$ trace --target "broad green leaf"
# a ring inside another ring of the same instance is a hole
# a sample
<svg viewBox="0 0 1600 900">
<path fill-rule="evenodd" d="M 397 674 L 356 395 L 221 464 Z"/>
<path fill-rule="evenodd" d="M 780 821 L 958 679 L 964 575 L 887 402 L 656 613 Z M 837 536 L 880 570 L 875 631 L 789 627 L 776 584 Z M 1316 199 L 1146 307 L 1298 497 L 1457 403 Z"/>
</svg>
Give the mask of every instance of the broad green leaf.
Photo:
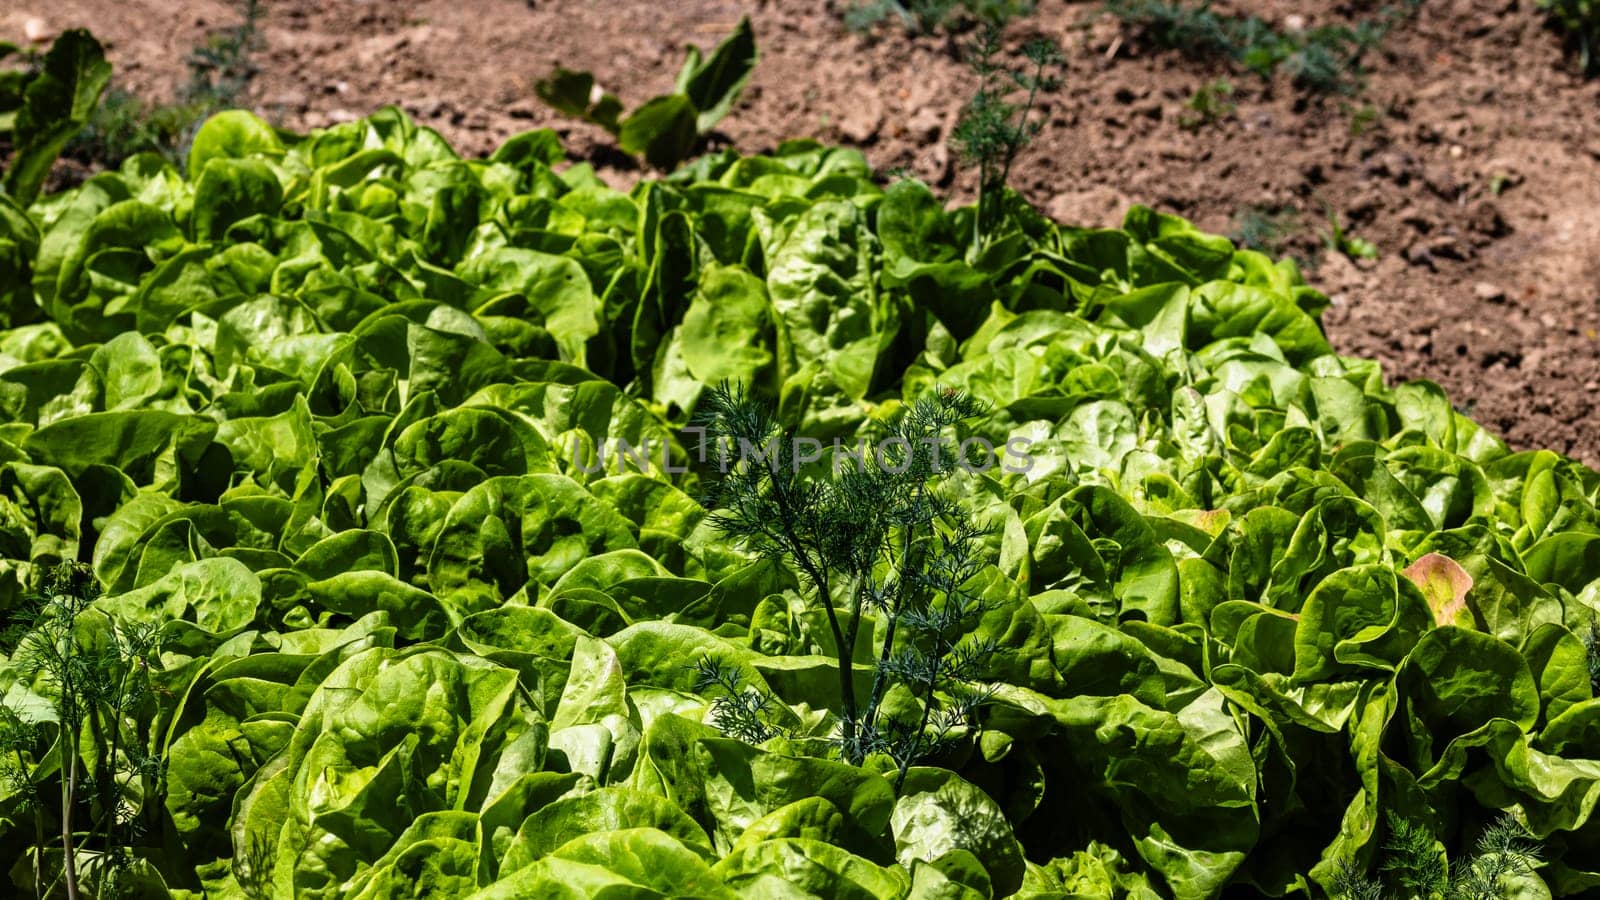
<svg viewBox="0 0 1600 900">
<path fill-rule="evenodd" d="M 209 117 L 195 135 L 190 147 L 187 162 L 188 177 L 197 181 L 203 180 L 207 164 L 216 159 L 244 160 L 257 155 L 276 159 L 284 154 L 284 146 L 274 130 L 265 122 L 250 112 L 242 110 L 226 110 Z"/>
<path fill-rule="evenodd" d="M 698 140 L 697 121 L 698 112 L 692 100 L 680 93 L 653 98 L 619 121 L 617 127 L 618 145 L 626 152 L 642 157 L 651 165 L 662 170 L 670 170 L 689 156 Z"/>
<path fill-rule="evenodd" d="M 12 148 L 11 160 L 0 180 L 0 186 L 21 208 L 31 205 L 58 155 L 72 137 L 91 119 L 101 94 L 110 78 L 112 69 L 99 42 L 86 29 L 71 29 L 59 36 L 44 57 L 42 72 L 24 89 L 23 100 L 10 129 Z"/>
<path fill-rule="evenodd" d="M 697 112 L 696 131 L 704 134 L 730 112 L 759 60 L 749 16 L 741 19 L 735 30 L 714 49 L 709 57 L 703 60 L 697 47 L 690 46 L 687 59 L 677 78 L 676 91 L 688 97 Z"/>
</svg>

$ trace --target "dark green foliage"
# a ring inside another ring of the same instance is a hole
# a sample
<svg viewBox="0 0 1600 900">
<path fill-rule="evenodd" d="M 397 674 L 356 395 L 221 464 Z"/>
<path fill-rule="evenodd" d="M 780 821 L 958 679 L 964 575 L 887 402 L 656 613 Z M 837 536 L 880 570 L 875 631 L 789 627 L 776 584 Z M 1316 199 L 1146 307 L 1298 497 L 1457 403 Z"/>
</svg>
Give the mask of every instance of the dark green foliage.
<svg viewBox="0 0 1600 900">
<path fill-rule="evenodd" d="M 1379 868 L 1386 882 L 1404 897 L 1429 897 L 1444 889 L 1448 882 L 1446 862 L 1442 848 L 1437 844 L 1430 829 L 1422 824 L 1400 816 L 1391 811 L 1387 815 L 1389 834 L 1383 846 L 1385 856 Z"/>
<path fill-rule="evenodd" d="M 910 34 L 930 34 L 943 27 L 955 27 L 974 20 L 1002 25 L 1013 19 L 1031 13 L 1034 5 L 1032 0 L 868 0 L 848 7 L 844 13 L 844 23 L 853 31 L 867 31 L 892 17 Z"/>
<path fill-rule="evenodd" d="M 22 806 L 33 814 L 33 845 L 31 849 L 32 880 L 36 896 L 43 896 L 45 866 L 43 858 L 47 848 L 46 824 L 44 816 L 39 813 L 44 804 L 44 796 L 32 775 L 30 758 L 45 741 L 43 730 L 40 725 L 25 718 L 9 706 L 0 705 L 0 782 L 8 794 L 14 795 Z"/>
<path fill-rule="evenodd" d="M 1593 689 L 1600 695 L 1600 615 L 1591 614 L 1589 625 L 1580 635 L 1585 647 L 1588 673 Z"/>
<path fill-rule="evenodd" d="M 1144 37 L 1158 46 L 1179 50 L 1195 58 L 1221 57 L 1238 58 L 1242 41 L 1248 46 L 1251 38 L 1263 31 L 1270 34 L 1270 27 L 1255 17 L 1241 19 L 1219 16 L 1211 11 L 1208 4 L 1191 5 L 1173 0 L 1107 0 L 1107 10 L 1123 22 L 1141 29 Z"/>
<path fill-rule="evenodd" d="M 983 565 L 978 553 L 981 530 L 959 506 L 938 494 L 935 482 L 960 462 L 944 432 L 983 413 L 979 404 L 960 392 L 941 390 L 908 406 L 888 427 L 876 450 L 850 460 L 833 460 L 832 474 L 819 474 L 801 465 L 803 444 L 740 386 L 724 384 L 709 395 L 703 420 L 708 452 L 715 452 L 724 471 L 708 499 L 716 526 L 745 548 L 797 567 L 826 617 L 837 650 L 841 715 L 838 741 L 843 758 L 858 765 L 875 752 L 892 757 L 902 779 L 910 765 L 939 751 L 986 696 L 971 684 L 993 643 L 964 639 L 986 606 L 965 587 Z M 714 711 L 719 728 L 747 740 L 761 740 L 774 734 L 763 715 L 771 701 L 707 659 L 698 665 L 702 684 L 724 687 Z M 852 673 L 862 625 L 870 614 L 884 617 L 886 626 L 868 694 L 859 697 Z M 911 712 L 891 712 L 886 703 L 897 686 L 912 699 Z"/>
<path fill-rule="evenodd" d="M 979 168 L 979 192 L 970 253 L 974 259 L 995 236 L 1003 211 L 1003 199 L 1011 167 L 1020 151 L 1037 135 L 1042 126 L 1029 118 L 1040 91 L 1057 90 L 1060 82 L 1046 73 L 1062 63 L 1058 48 L 1045 38 L 1030 42 L 1021 51 L 1029 66 L 1013 68 L 1001 63 L 1002 42 L 999 28 L 992 25 L 985 28 L 970 49 L 970 63 L 980 79 L 978 90 L 964 108 L 951 138 L 963 161 Z M 1020 92 L 1025 98 L 1020 104 L 1011 99 Z"/>
<path fill-rule="evenodd" d="M 66 31 L 55 42 L 35 72 L 7 79 L 5 91 L 10 95 L 0 106 L 15 104 L 10 115 L 11 160 L 0 180 L 0 188 L 24 208 L 33 202 L 59 153 L 90 118 L 112 71 L 99 42 L 84 29 Z"/>
<path fill-rule="evenodd" d="M 872 703 L 882 704 L 885 688 L 895 682 L 909 690 L 915 700 L 913 716 L 883 715 L 880 705 L 869 708 L 861 738 L 864 751 L 886 753 L 898 768 L 897 787 L 903 782 L 910 765 L 948 749 L 956 733 L 970 724 L 976 711 L 991 693 L 977 684 L 981 670 L 998 645 L 992 638 L 962 639 L 989 607 L 964 587 L 983 568 L 977 545 L 984 530 L 963 519 L 945 520 L 946 531 L 933 531 L 933 548 L 913 548 L 914 553 L 926 554 L 904 568 L 908 586 L 896 595 L 878 594 L 873 597 L 873 610 L 889 620 L 889 638 L 875 670 Z M 888 645 L 900 628 L 908 640 L 893 652 Z M 948 513 L 953 518 L 961 511 L 951 508 Z"/>
<path fill-rule="evenodd" d="M 34 49 L 7 42 L 0 41 L 0 62 L 4 62 L 10 68 L 0 69 L 0 137 L 8 137 L 12 132 L 17 114 L 24 104 L 26 87 L 39 75 L 41 57 Z"/>
<path fill-rule="evenodd" d="M 1108 0 L 1107 8 L 1114 16 L 1139 29 L 1144 38 L 1161 47 L 1178 50 L 1195 59 L 1226 58 L 1266 79 L 1281 70 L 1298 86 L 1317 93 L 1354 93 L 1361 86 L 1364 56 L 1379 47 L 1388 30 L 1417 4 L 1407 0 L 1402 8 L 1386 7 L 1376 17 L 1349 25 L 1326 25 L 1304 31 L 1282 31 L 1257 16 L 1222 15 L 1212 11 L 1209 2 L 1190 4 L 1174 0 Z"/>
<path fill-rule="evenodd" d="M 1347 861 L 1339 867 L 1329 887 L 1330 896 L 1336 900 L 1383 900 L 1383 887 L 1379 882 L 1366 876 L 1358 866 Z"/>
<path fill-rule="evenodd" d="M 1589 77 L 1600 73 L 1600 3 L 1595 0 L 1538 0 L 1538 6 L 1547 13 L 1551 20 L 1566 33 L 1578 52 L 1580 68 Z"/>
<path fill-rule="evenodd" d="M 1502 879 L 1528 873 L 1541 862 L 1539 845 L 1511 815 L 1506 813 L 1489 826 L 1478 839 L 1474 857 L 1455 869 L 1451 876 L 1448 896 L 1454 900 L 1495 900 L 1503 896 Z"/>
<path fill-rule="evenodd" d="M 75 139 L 69 149 L 76 157 L 101 161 L 108 166 L 115 166 L 128 157 L 145 152 L 156 153 L 175 163 L 181 160 L 184 137 L 200 118 L 187 105 L 151 103 L 121 88 L 112 87 L 107 92 L 95 115 Z"/>
<path fill-rule="evenodd" d="M 787 735 L 787 730 L 770 720 L 779 701 L 769 692 L 744 685 L 742 675 L 738 669 L 726 667 L 710 657 L 702 657 L 694 666 L 697 676 L 695 687 L 697 692 L 705 693 L 718 686 L 724 692 L 713 699 L 711 711 L 711 723 L 725 734 L 752 744 L 757 744 L 774 737 Z"/>
</svg>

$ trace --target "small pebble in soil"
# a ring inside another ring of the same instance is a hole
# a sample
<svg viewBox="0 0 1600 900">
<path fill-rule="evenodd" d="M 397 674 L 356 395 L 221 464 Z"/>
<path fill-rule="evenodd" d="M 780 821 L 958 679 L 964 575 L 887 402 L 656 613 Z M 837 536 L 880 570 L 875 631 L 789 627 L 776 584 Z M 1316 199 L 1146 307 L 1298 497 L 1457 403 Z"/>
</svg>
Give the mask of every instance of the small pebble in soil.
<svg viewBox="0 0 1600 900">
<path fill-rule="evenodd" d="M 26 40 L 32 43 L 39 44 L 47 42 L 54 36 L 54 32 L 43 18 L 36 17 L 29 17 L 23 23 L 23 33 Z"/>
<path fill-rule="evenodd" d="M 1426 249 L 1428 253 L 1435 257 L 1457 260 L 1463 260 L 1470 255 L 1454 235 L 1440 235 L 1426 242 Z"/>
<path fill-rule="evenodd" d="M 1504 290 L 1493 284 L 1486 282 L 1479 282 L 1474 285 L 1473 291 L 1476 298 L 1482 301 L 1492 303 L 1501 303 L 1505 301 L 1506 295 Z"/>
</svg>

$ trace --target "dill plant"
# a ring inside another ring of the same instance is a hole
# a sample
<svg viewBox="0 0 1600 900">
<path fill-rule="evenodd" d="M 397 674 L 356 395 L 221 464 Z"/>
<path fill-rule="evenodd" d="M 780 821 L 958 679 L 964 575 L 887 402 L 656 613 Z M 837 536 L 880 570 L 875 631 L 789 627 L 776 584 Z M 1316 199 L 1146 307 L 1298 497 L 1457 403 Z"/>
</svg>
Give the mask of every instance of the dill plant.
<svg viewBox="0 0 1600 900">
<path fill-rule="evenodd" d="M 1001 61 L 1003 46 L 1000 29 L 992 24 L 985 27 L 971 47 L 969 63 L 980 79 L 978 88 L 964 108 L 950 138 L 962 160 L 978 169 L 978 192 L 970 255 L 975 261 L 998 234 L 1004 215 L 1004 204 L 1010 170 L 1019 153 L 1035 138 L 1043 126 L 1029 117 L 1041 93 L 1056 90 L 1061 84 L 1052 73 L 1064 61 L 1056 45 L 1045 38 L 1028 42 L 1021 50 L 1027 66 L 1011 67 Z M 1024 98 L 1020 103 L 1011 98 L 1019 94 Z"/>
<path fill-rule="evenodd" d="M 1451 865 L 1429 827 L 1391 812 L 1387 814 L 1388 831 L 1379 868 L 1380 878 L 1367 877 L 1355 863 L 1347 861 L 1335 874 L 1329 886 L 1334 900 L 1384 900 L 1388 897 L 1405 898 L 1440 898 L 1444 900 L 1497 900 L 1504 895 L 1503 880 L 1530 872 L 1541 862 L 1539 845 L 1510 813 L 1504 813 L 1481 832 L 1472 855 Z"/>
<path fill-rule="evenodd" d="M 824 611 L 837 661 L 840 718 L 835 743 L 843 759 L 859 766 L 876 753 L 892 759 L 899 785 L 912 765 L 945 749 L 989 694 L 977 680 L 996 645 L 970 633 L 989 606 L 966 587 L 983 565 L 980 539 L 984 531 L 964 508 L 939 494 L 938 482 L 961 458 L 944 433 L 982 413 L 981 405 L 963 393 L 943 389 L 913 403 L 886 426 L 887 434 L 872 457 L 823 475 L 795 464 L 796 431 L 780 425 L 766 408 L 738 387 L 724 383 L 711 393 L 702 423 L 709 450 L 735 454 L 708 498 L 714 526 L 748 549 L 795 567 L 808 591 L 807 600 Z M 768 715 L 778 700 L 742 682 L 738 674 L 705 657 L 697 666 L 701 690 L 721 687 L 711 709 L 712 722 L 729 735 L 753 742 L 787 734 Z M 854 661 L 858 644 L 874 636 L 861 630 L 871 615 L 883 618 L 882 638 L 865 695 L 857 692 Z"/>
<path fill-rule="evenodd" d="M 4 637 L 17 673 L 50 703 L 56 722 L 34 722 L 17 709 L 4 706 L 0 722 L 0 774 L 35 821 L 34 879 L 37 896 L 50 896 L 59 884 L 69 900 L 76 900 L 88 882 L 94 884 L 94 896 L 120 896 L 126 876 L 137 861 L 131 847 L 146 831 L 142 818 L 164 777 L 163 760 L 145 749 L 157 689 L 151 674 L 159 671 L 160 629 L 156 625 L 120 623 L 91 607 L 100 589 L 87 565 L 63 562 L 46 573 L 40 594 L 34 595 Z M 44 868 L 46 822 L 56 822 L 62 858 L 60 871 L 51 876 Z M 57 782 L 54 796 L 46 789 L 52 776 Z"/>
</svg>

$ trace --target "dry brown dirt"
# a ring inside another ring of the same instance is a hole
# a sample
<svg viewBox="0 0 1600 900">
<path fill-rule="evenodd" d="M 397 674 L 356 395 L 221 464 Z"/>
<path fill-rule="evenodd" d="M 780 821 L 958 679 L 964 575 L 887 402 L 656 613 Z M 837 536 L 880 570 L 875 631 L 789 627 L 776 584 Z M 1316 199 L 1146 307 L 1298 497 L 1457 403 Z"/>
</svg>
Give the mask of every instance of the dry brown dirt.
<svg viewBox="0 0 1600 900">
<path fill-rule="evenodd" d="M 1041 0 L 1034 15 L 1011 26 L 1013 38 L 1039 33 L 1056 38 L 1068 56 L 1064 87 L 1045 101 L 1042 135 L 1015 167 L 1013 185 L 1063 222 L 1113 225 L 1134 201 L 1184 215 L 1208 230 L 1231 233 L 1250 209 L 1296 209 L 1302 226 L 1285 250 L 1314 254 L 1330 208 L 1381 253 L 1369 262 L 1324 252 L 1310 279 L 1334 298 L 1324 324 L 1340 353 L 1378 358 L 1392 379 L 1429 378 L 1442 384 L 1459 406 L 1521 448 L 1551 447 L 1600 467 L 1600 82 L 1580 80 L 1530 0 L 1428 0 L 1388 36 L 1357 97 L 1321 97 L 1148 46 L 1094 3 Z M 596 129 L 560 118 L 534 99 L 532 84 L 557 64 L 591 70 L 627 103 L 669 90 L 686 43 L 709 47 L 750 14 L 763 57 L 743 101 L 715 138 L 752 153 L 801 135 L 859 146 L 879 168 L 905 167 L 960 199 L 973 185 L 945 143 L 973 82 L 956 37 L 910 38 L 891 28 L 863 38 L 843 29 L 837 8 L 826 2 L 569 0 L 266 0 L 260 68 L 248 99 L 261 114 L 295 130 L 325 125 L 396 103 L 470 153 L 485 152 L 518 131 L 548 125 L 619 185 L 639 176 Z M 39 16 L 53 29 L 87 25 L 106 42 L 122 85 L 150 97 L 168 94 L 184 79 L 183 58 L 208 30 L 238 21 L 237 8 L 215 0 L 7 0 L 0 7 L 0 38 L 19 36 L 25 19 Z M 1297 15 L 1310 26 L 1374 14 L 1378 2 L 1325 4 L 1261 1 L 1217 4 L 1282 23 Z M 1196 89 L 1223 74 L 1235 88 L 1232 113 L 1198 128 L 1183 128 L 1185 105 Z"/>
</svg>

